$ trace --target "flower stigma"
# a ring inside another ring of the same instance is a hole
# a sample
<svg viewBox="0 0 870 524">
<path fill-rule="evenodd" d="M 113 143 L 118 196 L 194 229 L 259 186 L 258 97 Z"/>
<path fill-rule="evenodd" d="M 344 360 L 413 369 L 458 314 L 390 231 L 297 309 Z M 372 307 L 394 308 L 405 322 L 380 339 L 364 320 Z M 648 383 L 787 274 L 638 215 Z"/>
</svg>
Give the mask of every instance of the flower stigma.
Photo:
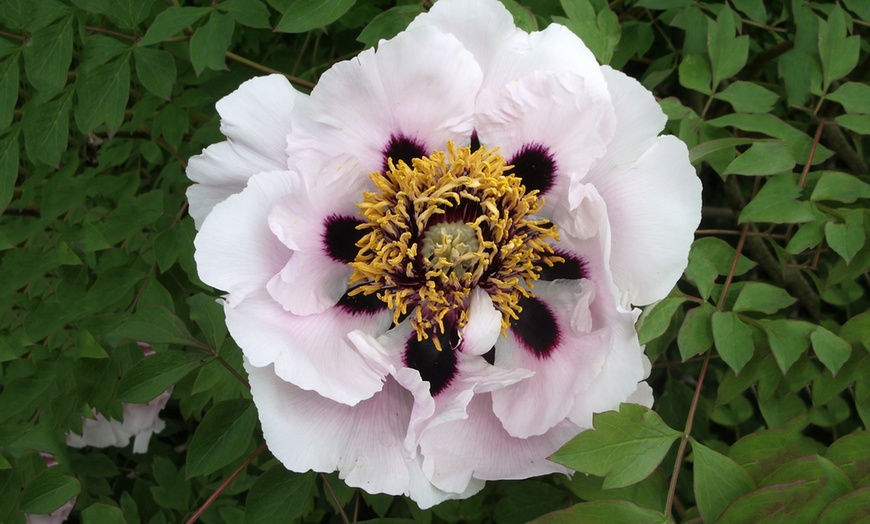
<svg viewBox="0 0 870 524">
<path fill-rule="evenodd" d="M 510 172 L 512 168 L 495 149 L 459 147 L 448 141 L 447 152 L 435 151 L 429 156 L 396 163 L 389 158 L 387 171 L 369 174 L 377 191 L 366 192 L 358 205 L 363 222 L 357 228 L 366 232 L 356 244 L 359 250 L 352 265 L 351 295 L 375 293 L 393 312 L 393 323 L 398 324 L 408 316 L 419 340 L 432 338 L 436 348 L 441 352 L 441 335 L 454 334 L 467 324 L 472 291 L 479 286 L 487 293 L 502 316 L 502 334 L 521 313 L 520 298 L 533 296 L 531 291 L 543 268 L 562 261 L 548 241 L 559 241 L 555 225 L 548 221 L 534 218 L 544 203 L 537 190 L 527 192 L 522 180 Z"/>
</svg>

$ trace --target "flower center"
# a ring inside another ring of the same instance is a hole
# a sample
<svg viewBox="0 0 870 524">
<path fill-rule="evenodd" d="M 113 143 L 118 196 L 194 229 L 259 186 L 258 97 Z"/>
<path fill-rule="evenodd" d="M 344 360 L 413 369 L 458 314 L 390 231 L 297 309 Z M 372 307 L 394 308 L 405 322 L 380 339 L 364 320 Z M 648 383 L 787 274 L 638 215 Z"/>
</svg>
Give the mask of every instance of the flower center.
<svg viewBox="0 0 870 524">
<path fill-rule="evenodd" d="M 367 232 L 356 245 L 360 249 L 354 261 L 350 295 L 375 293 L 393 312 L 396 325 L 409 315 L 419 341 L 431 337 L 435 345 L 441 351 L 441 339 L 447 340 L 467 323 L 472 289 L 479 286 L 487 292 L 502 315 L 502 331 L 506 330 L 522 309 L 518 304 L 521 298 L 534 296 L 530 292 L 544 267 L 564 260 L 555 254 L 547 240 L 559 240 L 554 225 L 548 221 L 531 218 L 544 204 L 537 191 L 527 192 L 520 178 L 508 172 L 511 168 L 495 150 L 458 148 L 448 141 L 447 153 L 438 150 L 428 157 L 413 158 L 412 163 L 388 161 L 388 170 L 370 174 L 377 191 L 365 192 L 359 206 L 363 222 L 357 228 Z"/>
</svg>

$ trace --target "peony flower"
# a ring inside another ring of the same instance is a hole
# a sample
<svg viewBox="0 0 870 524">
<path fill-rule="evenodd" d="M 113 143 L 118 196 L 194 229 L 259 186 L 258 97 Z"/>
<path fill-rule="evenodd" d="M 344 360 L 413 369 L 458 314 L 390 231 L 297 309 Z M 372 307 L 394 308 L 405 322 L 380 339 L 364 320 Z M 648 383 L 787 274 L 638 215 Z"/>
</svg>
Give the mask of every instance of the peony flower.
<svg viewBox="0 0 870 524">
<path fill-rule="evenodd" d="M 559 24 L 530 34 L 518 29 L 506 9 L 496 0 L 440 0 L 399 35 L 325 72 L 309 96 L 296 92 L 280 75 L 250 80 L 217 104 L 227 141 L 210 147 L 190 161 L 190 211 L 197 224 L 196 259 L 201 280 L 223 291 L 227 326 L 242 350 L 266 441 L 274 455 L 290 470 L 338 471 L 347 484 L 372 492 L 411 496 L 422 508 L 478 492 L 487 480 L 525 478 L 568 470 L 546 458 L 580 431 L 591 427 L 593 413 L 615 409 L 624 401 L 652 405 L 651 389 L 643 382 L 650 369 L 635 332 L 636 308 L 665 297 L 682 273 L 700 214 L 700 186 L 683 143 L 671 136 L 658 136 L 667 120 L 651 94 L 636 81 L 597 62 L 579 38 Z"/>
<path fill-rule="evenodd" d="M 94 418 L 83 418 L 82 434 L 68 433 L 66 437 L 67 445 L 72 447 L 79 448 L 86 446 L 103 447 L 113 446 L 125 448 L 133 437 L 133 453 L 146 453 L 151 436 L 162 431 L 165 426 L 165 422 L 159 418 L 160 411 L 164 408 L 172 393 L 172 387 L 159 395 L 149 402 L 144 404 L 134 403 L 123 403 L 123 420 L 119 421 L 107 417 L 93 410 Z"/>
</svg>

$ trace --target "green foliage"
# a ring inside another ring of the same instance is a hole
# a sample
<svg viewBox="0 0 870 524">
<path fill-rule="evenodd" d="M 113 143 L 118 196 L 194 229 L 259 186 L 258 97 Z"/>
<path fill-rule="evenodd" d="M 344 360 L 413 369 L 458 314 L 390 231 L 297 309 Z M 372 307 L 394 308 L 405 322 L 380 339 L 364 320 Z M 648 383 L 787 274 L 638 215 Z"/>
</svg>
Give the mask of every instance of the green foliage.
<svg viewBox="0 0 870 524">
<path fill-rule="evenodd" d="M 653 363 L 649 381 L 657 398 L 652 411 L 630 405 L 594 417 L 594 429 L 580 434 L 552 457 L 579 473 L 532 480 L 491 483 L 478 495 L 423 511 L 408 501 L 364 494 L 331 475 L 289 473 L 260 447 L 263 441 L 244 379 L 240 350 L 227 334 L 217 292 L 200 283 L 193 260 L 193 224 L 185 209 L 185 161 L 221 138 L 214 103 L 252 76 L 279 71 L 306 92 L 329 66 L 402 31 L 430 3 L 413 1 L 237 0 L 205 1 L 3 0 L 0 15 L 0 434 L 0 522 L 22 523 L 24 513 L 49 513 L 76 496 L 72 522 L 184 522 L 233 474 L 232 481 L 199 517 L 202 522 L 340 521 L 340 513 L 395 522 L 752 522 L 756 521 L 845 522 L 866 520 L 870 488 L 870 358 L 868 177 L 870 10 L 866 1 L 656 0 L 502 0 L 520 27 L 533 31 L 560 22 L 585 40 L 597 59 L 636 77 L 659 97 L 669 132 L 685 141 L 704 186 L 704 215 L 684 277 L 668 297 L 642 313 L 638 333 Z M 174 394 L 163 416 L 168 425 L 141 455 L 128 448 L 67 448 L 64 434 L 82 431 L 82 416 L 123 417 L 123 402 L 147 402 L 172 386 Z M 52 454 L 59 465 L 48 468 L 40 452 Z"/>
</svg>

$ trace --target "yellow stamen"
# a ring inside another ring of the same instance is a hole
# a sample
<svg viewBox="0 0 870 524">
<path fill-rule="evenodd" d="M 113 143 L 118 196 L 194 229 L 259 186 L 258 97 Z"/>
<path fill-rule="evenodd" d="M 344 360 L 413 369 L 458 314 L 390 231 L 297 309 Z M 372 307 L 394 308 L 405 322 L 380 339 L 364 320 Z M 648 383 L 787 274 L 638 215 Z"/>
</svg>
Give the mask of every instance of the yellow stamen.
<svg viewBox="0 0 870 524">
<path fill-rule="evenodd" d="M 509 173 L 510 167 L 496 150 L 459 148 L 449 141 L 447 154 L 439 150 L 427 157 L 413 159 L 411 164 L 389 160 L 387 173 L 374 172 L 370 176 L 377 191 L 365 192 L 359 206 L 364 222 L 358 228 L 367 232 L 356 245 L 360 248 L 349 283 L 355 287 L 350 294 L 376 294 L 393 312 L 395 324 L 408 314 L 419 340 L 429 338 L 429 332 L 446 333 L 445 320 L 453 321 L 457 330 L 467 323 L 471 291 L 479 285 L 491 296 L 494 306 L 502 313 L 502 332 L 506 330 L 521 310 L 518 300 L 529 295 L 544 265 L 551 266 L 562 259 L 556 255 L 547 240 L 559 240 L 554 226 L 546 220 L 535 220 L 531 218 L 544 204 L 537 191 L 526 192 L 521 179 Z M 437 350 L 443 349 L 436 335 L 432 340 Z"/>
</svg>

